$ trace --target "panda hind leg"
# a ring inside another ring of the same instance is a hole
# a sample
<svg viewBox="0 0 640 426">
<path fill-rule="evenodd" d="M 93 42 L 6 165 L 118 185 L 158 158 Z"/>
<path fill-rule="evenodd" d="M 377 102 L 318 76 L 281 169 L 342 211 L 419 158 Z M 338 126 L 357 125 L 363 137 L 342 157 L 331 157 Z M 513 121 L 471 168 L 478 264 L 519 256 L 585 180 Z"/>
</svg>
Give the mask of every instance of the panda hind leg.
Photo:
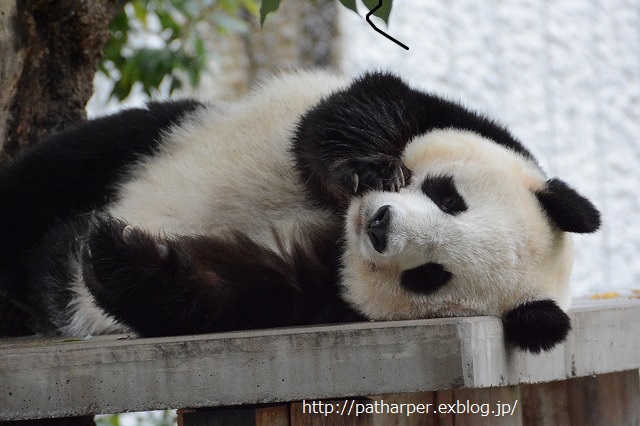
<svg viewBox="0 0 640 426">
<path fill-rule="evenodd" d="M 84 281 L 99 307 L 142 336 L 165 336 L 270 327 L 289 325 L 300 297 L 300 289 L 294 281 L 291 262 L 279 254 L 238 233 L 225 238 L 197 236 L 158 237 L 108 216 L 96 218 L 82 254 Z"/>
</svg>

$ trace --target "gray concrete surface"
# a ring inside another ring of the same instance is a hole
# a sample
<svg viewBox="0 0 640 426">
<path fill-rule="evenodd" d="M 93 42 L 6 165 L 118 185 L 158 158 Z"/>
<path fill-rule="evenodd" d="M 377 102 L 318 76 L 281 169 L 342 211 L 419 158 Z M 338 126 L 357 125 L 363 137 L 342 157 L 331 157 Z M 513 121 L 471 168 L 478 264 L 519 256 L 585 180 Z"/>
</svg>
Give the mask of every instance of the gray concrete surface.
<svg viewBox="0 0 640 426">
<path fill-rule="evenodd" d="M 571 311 L 573 330 L 566 342 L 548 353 L 533 355 L 504 346 L 501 322 L 495 317 L 479 317 L 335 325 L 152 339 L 100 337 L 79 341 L 63 341 L 59 339 L 0 339 L 0 420 L 39 418 L 171 408 L 233 405 L 435 390 L 462 387 L 485 387 L 548 381 L 640 368 L 640 300 L 581 303 Z"/>
</svg>

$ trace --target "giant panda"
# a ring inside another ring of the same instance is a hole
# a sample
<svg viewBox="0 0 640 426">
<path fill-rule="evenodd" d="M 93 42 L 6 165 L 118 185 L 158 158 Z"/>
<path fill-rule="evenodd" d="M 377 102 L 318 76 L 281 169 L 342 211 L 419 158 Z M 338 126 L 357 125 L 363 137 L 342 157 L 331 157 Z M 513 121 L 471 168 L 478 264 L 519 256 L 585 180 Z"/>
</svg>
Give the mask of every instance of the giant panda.
<svg viewBox="0 0 640 426">
<path fill-rule="evenodd" d="M 301 71 L 272 77 L 238 102 L 205 103 L 189 100 L 160 102 L 91 120 L 51 136 L 12 161 L 0 171 L 0 277 L 4 288 L 27 296 L 41 332 L 78 336 L 125 332 L 143 336 L 164 336 L 309 324 L 461 316 L 494 315 L 503 319 L 507 344 L 536 353 L 563 342 L 571 326 L 567 313 L 572 252 L 570 233 L 591 233 L 598 229 L 601 215 L 591 203 L 560 179 L 547 177 L 529 151 L 503 126 L 458 104 L 409 85 L 396 75 L 381 71 L 368 72 L 352 79 L 324 71 Z"/>
</svg>

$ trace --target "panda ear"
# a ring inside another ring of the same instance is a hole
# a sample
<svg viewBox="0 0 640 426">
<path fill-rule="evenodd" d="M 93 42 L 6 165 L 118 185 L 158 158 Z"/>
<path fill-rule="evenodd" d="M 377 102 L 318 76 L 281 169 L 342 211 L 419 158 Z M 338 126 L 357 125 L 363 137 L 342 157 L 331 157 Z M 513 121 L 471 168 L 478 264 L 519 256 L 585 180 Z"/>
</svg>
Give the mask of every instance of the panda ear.
<svg viewBox="0 0 640 426">
<path fill-rule="evenodd" d="M 546 299 L 529 302 L 525 302 L 507 313 L 503 319 L 505 338 L 507 342 L 522 349 L 528 350 L 533 353 L 538 353 L 542 350 L 549 350 L 559 343 L 563 342 L 571 328 L 570 317 L 552 300 Z"/>
<path fill-rule="evenodd" d="M 562 230 L 567 232 L 582 233 L 591 233 L 596 231 L 599 227 L 601 223 L 599 212 L 590 201 L 578 193 L 561 180 L 557 179 L 550 179 L 546 183 L 544 188 L 534 193 L 544 209 L 553 222 Z"/>
</svg>

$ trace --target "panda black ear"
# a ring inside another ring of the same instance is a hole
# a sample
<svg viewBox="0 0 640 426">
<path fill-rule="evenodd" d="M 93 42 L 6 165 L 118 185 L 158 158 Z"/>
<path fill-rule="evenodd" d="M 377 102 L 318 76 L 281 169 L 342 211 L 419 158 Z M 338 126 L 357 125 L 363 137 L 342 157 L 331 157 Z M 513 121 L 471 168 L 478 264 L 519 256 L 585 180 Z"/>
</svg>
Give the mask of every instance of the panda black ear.
<svg viewBox="0 0 640 426">
<path fill-rule="evenodd" d="M 571 329 L 570 317 L 552 300 L 547 299 L 523 303 L 507 313 L 503 319 L 505 338 L 507 342 L 522 349 L 528 350 L 533 353 L 538 353 L 542 350 L 549 350 L 566 339 L 567 334 Z"/>
<path fill-rule="evenodd" d="M 549 179 L 542 190 L 536 192 L 535 194 L 544 209 L 553 222 L 562 230 L 567 232 L 582 233 L 591 233 L 596 231 L 600 227 L 601 221 L 599 212 L 590 201 L 578 193 L 561 180 L 557 179 Z"/>
</svg>

